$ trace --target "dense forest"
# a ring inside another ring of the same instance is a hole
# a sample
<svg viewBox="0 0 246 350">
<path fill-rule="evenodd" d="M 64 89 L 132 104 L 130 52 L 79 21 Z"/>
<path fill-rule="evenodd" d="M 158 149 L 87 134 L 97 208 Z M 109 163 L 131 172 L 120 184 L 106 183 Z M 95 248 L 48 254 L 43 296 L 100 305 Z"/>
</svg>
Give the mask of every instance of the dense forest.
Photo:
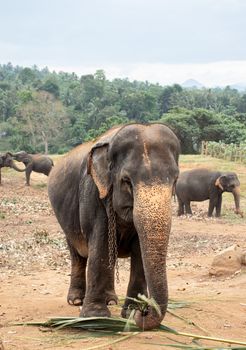
<svg viewBox="0 0 246 350">
<path fill-rule="evenodd" d="M 166 86 L 136 81 L 131 82 L 127 79 L 115 79 L 111 82 L 107 79 L 103 70 L 98 70 L 93 74 L 79 76 L 74 73 L 58 72 L 50 72 L 47 68 L 39 69 L 35 66 L 28 68 L 16 66 L 9 63 L 0 65 L 0 151 L 13 150 L 25 150 L 29 152 L 63 153 L 76 145 L 96 137 L 112 126 L 132 122 L 161 122 L 171 127 L 180 139 L 183 153 L 196 153 L 199 149 L 202 140 L 220 141 L 239 144 L 246 141 L 246 91 L 241 93 L 231 87 L 208 89 L 186 89 L 177 84 Z"/>
</svg>

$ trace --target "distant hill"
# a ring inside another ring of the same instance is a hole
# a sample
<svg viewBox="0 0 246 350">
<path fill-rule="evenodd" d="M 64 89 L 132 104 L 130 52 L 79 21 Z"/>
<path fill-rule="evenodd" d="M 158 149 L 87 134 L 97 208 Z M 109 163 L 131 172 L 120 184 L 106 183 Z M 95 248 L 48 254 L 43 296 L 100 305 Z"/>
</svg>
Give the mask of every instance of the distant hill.
<svg viewBox="0 0 246 350">
<path fill-rule="evenodd" d="M 199 88 L 197 89 L 202 88 L 205 86 L 196 80 L 192 79 L 189 79 L 187 80 L 180 85 L 184 88 Z"/>
<path fill-rule="evenodd" d="M 246 83 L 241 82 L 239 83 L 238 83 L 230 85 L 231 88 L 234 89 L 238 90 L 240 92 L 246 91 Z"/>
<path fill-rule="evenodd" d="M 180 85 L 184 88 L 191 89 L 200 89 L 205 87 L 203 84 L 198 81 L 194 79 L 189 79 L 185 81 Z M 246 82 L 241 82 L 237 83 L 228 85 L 231 89 L 235 89 L 240 92 L 246 92 Z M 226 87 L 224 86 L 213 86 L 214 88 L 217 87 L 223 89 Z"/>
</svg>

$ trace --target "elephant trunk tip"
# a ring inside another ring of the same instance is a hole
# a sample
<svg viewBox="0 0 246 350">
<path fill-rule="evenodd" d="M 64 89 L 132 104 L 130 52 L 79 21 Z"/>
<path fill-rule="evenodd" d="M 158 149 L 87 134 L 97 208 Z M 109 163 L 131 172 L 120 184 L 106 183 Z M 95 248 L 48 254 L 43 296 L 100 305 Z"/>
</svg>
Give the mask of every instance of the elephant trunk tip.
<svg viewBox="0 0 246 350">
<path fill-rule="evenodd" d="M 164 315 L 159 316 L 153 308 L 149 308 L 147 311 L 143 311 L 137 310 L 135 314 L 134 319 L 136 324 L 141 330 L 145 331 L 154 329 L 158 327 L 159 327 L 160 324 L 164 317 Z"/>
</svg>

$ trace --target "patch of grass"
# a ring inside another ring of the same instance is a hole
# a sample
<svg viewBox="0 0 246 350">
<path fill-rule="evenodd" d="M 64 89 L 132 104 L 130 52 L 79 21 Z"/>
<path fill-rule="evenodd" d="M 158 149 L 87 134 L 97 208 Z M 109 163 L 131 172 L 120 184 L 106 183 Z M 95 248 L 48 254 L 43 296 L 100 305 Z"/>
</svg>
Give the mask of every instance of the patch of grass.
<svg viewBox="0 0 246 350">
<path fill-rule="evenodd" d="M 37 183 L 39 184 L 35 184 L 33 187 L 38 189 L 42 189 L 47 187 L 47 184 L 45 183 Z"/>
<path fill-rule="evenodd" d="M 0 212 L 0 219 L 2 220 L 6 218 L 5 215 L 5 213 L 1 211 Z"/>
<path fill-rule="evenodd" d="M 42 230 L 35 230 L 34 234 L 34 238 L 36 243 L 42 245 L 49 244 L 50 242 L 50 238 L 48 232 L 44 229 L 40 229 Z"/>
<path fill-rule="evenodd" d="M 192 155 L 182 155 L 180 156 L 180 160 L 179 162 L 182 170 L 182 167 L 187 167 L 190 169 L 198 167 L 204 167 L 212 170 L 216 170 L 217 169 L 223 171 L 234 171 L 240 175 L 241 173 L 245 175 L 246 175 L 246 166 L 241 163 L 232 162 L 227 160 L 220 159 L 211 157 L 212 156 Z"/>
<path fill-rule="evenodd" d="M 30 225 L 33 223 L 32 220 L 29 220 L 25 221 L 25 224 Z"/>
<path fill-rule="evenodd" d="M 17 204 L 18 200 L 15 198 L 7 198 L 9 199 L 5 198 L 3 199 L 2 200 L 2 204 L 4 205 L 15 204 L 13 205 Z"/>
<path fill-rule="evenodd" d="M 67 153 L 63 154 L 57 154 L 47 155 L 53 160 L 54 164 L 60 159 L 64 157 L 66 154 Z"/>
</svg>

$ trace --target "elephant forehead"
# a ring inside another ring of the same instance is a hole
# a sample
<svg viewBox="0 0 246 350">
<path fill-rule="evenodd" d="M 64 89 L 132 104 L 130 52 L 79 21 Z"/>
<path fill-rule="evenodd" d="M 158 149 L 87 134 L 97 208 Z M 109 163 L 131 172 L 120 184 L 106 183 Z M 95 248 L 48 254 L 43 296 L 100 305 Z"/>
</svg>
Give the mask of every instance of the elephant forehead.
<svg viewBox="0 0 246 350">
<path fill-rule="evenodd" d="M 175 138 L 175 136 L 170 129 L 163 125 L 158 124 L 154 124 L 144 125 L 138 124 L 140 125 L 128 125 L 120 129 L 115 136 L 115 139 L 119 138 L 122 139 L 126 139 L 126 138 L 130 139 L 134 142 L 144 139 L 147 142 L 152 143 L 157 141 L 161 141 L 173 137 Z"/>
<path fill-rule="evenodd" d="M 231 180 L 237 179 L 237 177 L 236 173 L 228 173 L 227 177 Z"/>
<path fill-rule="evenodd" d="M 157 125 L 153 124 L 154 125 L 135 125 L 122 128 L 115 136 L 111 145 L 110 146 L 110 154 L 114 155 L 121 152 L 125 154 L 132 151 L 138 154 L 142 154 L 147 164 L 149 164 L 150 160 L 149 158 L 151 151 L 155 150 L 163 153 L 169 149 L 170 144 L 174 144 L 174 148 L 176 148 L 176 140 L 174 135 L 169 134 L 169 131 L 161 127 Z"/>
</svg>

